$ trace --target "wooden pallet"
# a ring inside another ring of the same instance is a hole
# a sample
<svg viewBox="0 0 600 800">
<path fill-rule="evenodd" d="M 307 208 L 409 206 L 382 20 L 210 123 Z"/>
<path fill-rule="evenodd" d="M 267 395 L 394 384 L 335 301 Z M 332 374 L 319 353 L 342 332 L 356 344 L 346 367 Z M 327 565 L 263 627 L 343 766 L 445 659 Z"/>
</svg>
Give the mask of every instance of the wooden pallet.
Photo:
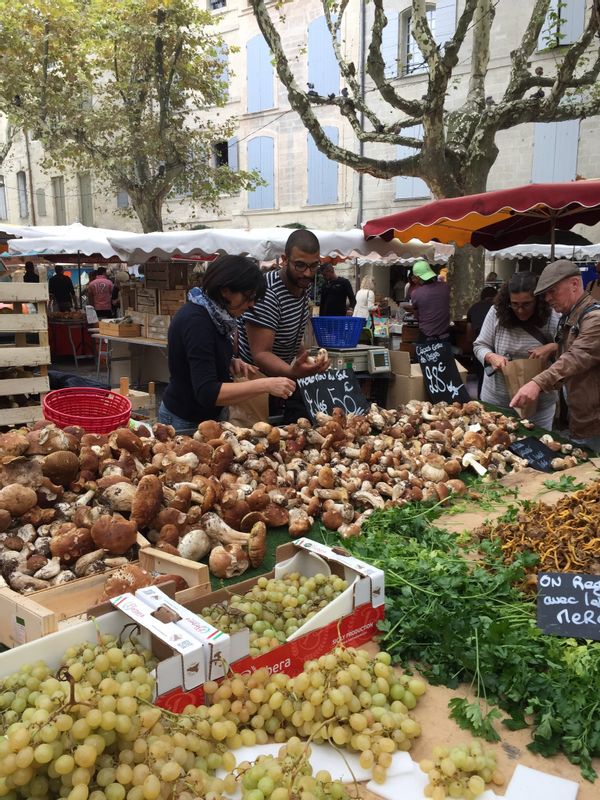
<svg viewBox="0 0 600 800">
<path fill-rule="evenodd" d="M 13 304 L 13 313 L 0 313 L 0 334 L 15 334 L 15 345 L 0 345 L 0 368 L 25 367 L 39 369 L 39 376 L 32 376 L 17 378 L 0 378 L 0 396 L 40 394 L 40 404 L 36 405 L 0 409 L 1 425 L 20 425 L 34 422 L 43 418 L 41 402 L 43 395 L 49 391 L 48 366 L 51 361 L 48 333 L 47 305 L 49 298 L 48 286 L 44 269 L 40 271 L 40 283 L 0 283 L 0 303 Z M 23 314 L 23 304 L 34 304 L 37 314 Z M 39 343 L 35 345 L 27 344 L 27 335 L 33 333 L 38 335 Z"/>
<path fill-rule="evenodd" d="M 0 643 L 12 647 L 38 639 L 82 619 L 88 610 L 98 604 L 107 577 L 114 569 L 103 573 L 74 580 L 62 585 L 23 595 L 8 588 L 0 589 Z M 203 596 L 211 591 L 208 566 L 175 557 L 149 546 L 144 537 L 139 536 L 139 565 L 153 573 L 180 575 L 190 587 L 177 593 L 175 598 L 181 602 Z"/>
</svg>

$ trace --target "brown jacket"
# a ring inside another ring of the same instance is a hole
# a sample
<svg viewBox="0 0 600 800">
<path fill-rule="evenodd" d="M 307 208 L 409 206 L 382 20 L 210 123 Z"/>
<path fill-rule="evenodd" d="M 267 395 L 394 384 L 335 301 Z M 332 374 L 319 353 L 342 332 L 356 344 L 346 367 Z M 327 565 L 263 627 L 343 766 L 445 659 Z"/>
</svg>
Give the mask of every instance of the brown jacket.
<svg viewBox="0 0 600 800">
<path fill-rule="evenodd" d="M 578 322 L 584 309 L 596 302 L 587 292 L 575 305 L 568 314 L 564 325 L 562 341 L 559 347 L 560 355 L 552 365 L 532 379 L 544 393 L 563 384 L 566 386 L 570 433 L 573 438 L 582 439 L 600 435 L 600 309 L 589 312 L 582 318 L 578 335 L 572 329 Z"/>
</svg>

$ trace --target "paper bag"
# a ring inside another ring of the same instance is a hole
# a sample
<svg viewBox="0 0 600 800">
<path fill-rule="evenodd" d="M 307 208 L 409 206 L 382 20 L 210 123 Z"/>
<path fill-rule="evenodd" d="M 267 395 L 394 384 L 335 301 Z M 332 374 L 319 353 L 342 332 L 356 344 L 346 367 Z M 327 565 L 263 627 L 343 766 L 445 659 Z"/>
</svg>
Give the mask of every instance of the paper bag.
<svg viewBox="0 0 600 800">
<path fill-rule="evenodd" d="M 266 422 L 269 417 L 269 393 L 264 393 L 255 396 L 245 401 L 229 406 L 229 422 L 239 427 L 251 427 L 257 422 L 262 421 Z M 263 374 L 259 372 L 249 378 L 233 377 L 235 383 L 267 377 Z"/>
<path fill-rule="evenodd" d="M 542 359 L 516 359 L 507 362 L 502 371 L 509 395 L 512 399 L 519 389 L 528 382 L 545 369 L 547 363 Z M 528 418 L 536 412 L 537 408 L 537 400 L 528 403 L 523 407 L 516 409 L 521 418 Z"/>
</svg>

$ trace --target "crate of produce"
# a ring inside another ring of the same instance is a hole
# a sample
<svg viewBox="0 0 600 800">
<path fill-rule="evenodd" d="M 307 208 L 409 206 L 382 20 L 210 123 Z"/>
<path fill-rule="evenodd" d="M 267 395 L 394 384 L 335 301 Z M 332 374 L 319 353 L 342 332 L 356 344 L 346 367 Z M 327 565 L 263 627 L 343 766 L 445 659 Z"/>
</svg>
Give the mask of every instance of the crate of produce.
<svg viewBox="0 0 600 800">
<path fill-rule="evenodd" d="M 144 266 L 144 281 L 147 288 L 163 290 L 187 289 L 189 271 L 187 263 L 159 262 L 146 263 Z"/>
<path fill-rule="evenodd" d="M 43 419 L 41 400 L 49 388 L 48 369 L 51 359 L 49 342 L 47 305 L 49 296 L 45 270 L 39 269 L 40 283 L 0 283 L 0 303 L 7 304 L 0 313 L 0 336 L 14 336 L 14 343 L 0 345 L 0 405 L 3 425 L 17 425 L 31 423 Z"/>
<path fill-rule="evenodd" d="M 338 317 L 320 316 L 318 317 L 311 317 L 311 320 L 315 336 L 320 347 L 333 348 L 354 348 L 358 343 L 362 331 L 367 319 L 360 317 Z"/>
<path fill-rule="evenodd" d="M 158 296 L 156 288 L 141 287 L 137 287 L 135 297 L 135 309 L 139 312 L 154 314 L 158 313 Z"/>
<path fill-rule="evenodd" d="M 146 337 L 150 339 L 161 340 L 167 340 L 168 330 L 171 319 L 171 315 L 148 315 L 146 333 Z"/>
<path fill-rule="evenodd" d="M 102 602 L 107 578 L 117 575 L 120 566 L 97 574 L 79 578 L 60 585 L 25 594 L 6 588 L 0 589 L 0 643 L 10 647 L 39 639 L 83 620 L 87 611 Z M 138 552 L 136 561 L 130 562 L 156 577 L 163 575 L 179 576 L 189 588 L 177 590 L 176 598 L 184 602 L 210 593 L 209 569 L 201 563 L 188 562 L 151 547 L 146 539 L 138 533 L 137 542 Z"/>
<path fill-rule="evenodd" d="M 113 336 L 125 338 L 134 338 L 142 335 L 142 326 L 143 325 L 131 322 L 119 322 L 107 320 L 99 320 L 99 334 L 102 335 Z"/>
<path fill-rule="evenodd" d="M 183 289 L 175 289 L 173 290 L 159 290 L 159 314 L 171 316 L 175 314 L 185 303 L 187 299 L 187 290 Z"/>
</svg>

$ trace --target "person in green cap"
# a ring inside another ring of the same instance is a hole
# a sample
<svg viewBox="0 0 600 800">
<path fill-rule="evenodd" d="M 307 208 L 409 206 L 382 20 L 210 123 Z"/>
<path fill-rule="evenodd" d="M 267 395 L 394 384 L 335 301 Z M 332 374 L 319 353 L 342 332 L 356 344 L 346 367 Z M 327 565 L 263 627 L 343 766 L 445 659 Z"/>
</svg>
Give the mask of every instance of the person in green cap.
<svg viewBox="0 0 600 800">
<path fill-rule="evenodd" d="M 446 282 L 440 281 L 428 262 L 423 259 L 418 259 L 413 265 L 412 269 L 413 287 L 410 297 L 410 304 L 402 304 L 408 310 L 413 312 L 418 322 L 419 330 L 419 343 L 424 343 L 436 341 L 447 341 L 451 338 L 449 333 L 450 323 L 450 288 Z"/>
</svg>

